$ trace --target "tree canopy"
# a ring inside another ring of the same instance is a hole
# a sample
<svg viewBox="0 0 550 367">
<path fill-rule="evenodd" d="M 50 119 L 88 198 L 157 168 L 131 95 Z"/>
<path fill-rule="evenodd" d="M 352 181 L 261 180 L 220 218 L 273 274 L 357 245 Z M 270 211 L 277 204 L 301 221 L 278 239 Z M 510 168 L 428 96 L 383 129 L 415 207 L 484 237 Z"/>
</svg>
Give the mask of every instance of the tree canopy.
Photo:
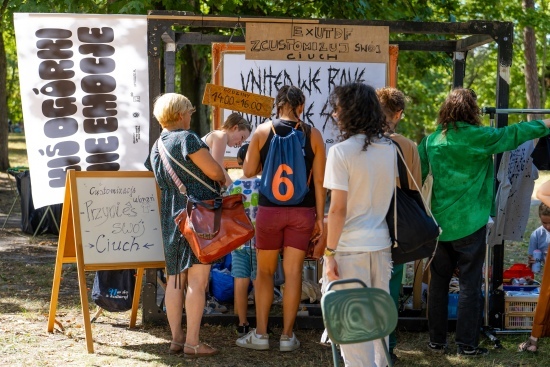
<svg viewBox="0 0 550 367">
<path fill-rule="evenodd" d="M 546 0 L 534 2 L 534 8 L 525 9 L 520 2 L 457 0 L 434 1 L 422 0 L 400 0 L 388 1 L 354 0 L 345 1 L 337 0 L 193 0 L 187 1 L 171 0 L 0 0 L 0 34 L 2 39 L 0 53 L 0 97 L 5 103 L 6 114 L 1 113 L 2 105 L 0 100 L 0 148 L 6 141 L 7 119 L 17 122 L 23 119 L 20 102 L 16 46 L 13 24 L 13 12 L 113 14 L 147 14 L 147 10 L 167 10 L 190 11 L 196 14 L 314 18 L 459 22 L 477 19 L 496 21 L 511 21 L 515 25 L 513 65 L 511 69 L 510 108 L 523 108 L 527 106 L 525 79 L 526 65 L 523 49 L 534 45 L 525 45 L 522 36 L 524 27 L 533 27 L 535 36 L 536 67 L 542 107 L 548 107 L 547 88 L 550 83 L 550 71 L 547 64 L 548 32 L 550 25 L 550 4 Z M 401 51 L 399 57 L 398 88 L 410 97 L 405 120 L 400 125 L 400 132 L 416 141 L 435 129 L 438 109 L 452 85 L 452 60 L 449 54 L 434 52 L 411 52 Z M 481 106 L 495 106 L 497 48 L 494 43 L 477 48 L 468 53 L 464 86 L 475 89 Z M 210 81 L 210 60 L 209 47 L 187 46 L 182 49 L 176 64 L 187 77 L 176 79 L 178 91 L 190 94 L 197 84 Z M 390 40 L 427 40 L 440 39 L 440 35 L 418 35 L 390 34 Z M 196 116 L 192 126 L 200 131 L 209 128 L 208 108 Z M 5 152 L 0 149 L 0 169 L 7 169 L 7 147 Z M 510 123 L 519 120 L 525 116 L 510 116 Z M 193 103 L 200 104 L 199 96 L 195 94 Z M 208 30 L 229 34 L 230 30 Z"/>
</svg>

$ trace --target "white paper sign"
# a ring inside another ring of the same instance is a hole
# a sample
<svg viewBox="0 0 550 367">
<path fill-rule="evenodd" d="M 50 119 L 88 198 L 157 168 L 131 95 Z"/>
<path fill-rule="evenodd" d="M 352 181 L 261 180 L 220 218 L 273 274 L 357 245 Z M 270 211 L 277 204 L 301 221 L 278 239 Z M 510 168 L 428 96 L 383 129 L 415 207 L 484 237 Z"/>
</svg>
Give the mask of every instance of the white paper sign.
<svg viewBox="0 0 550 367">
<path fill-rule="evenodd" d="M 146 16 L 115 15 L 63 14 L 17 13 L 14 16 L 25 132 L 34 206 L 38 208 L 63 202 L 66 170 L 73 169 L 83 171 L 128 171 L 145 170 L 143 163 L 147 157 L 149 146 L 149 96 Z"/>
<path fill-rule="evenodd" d="M 319 129 L 325 142 L 326 150 L 335 143 L 338 133 L 333 124 L 331 116 L 332 109 L 328 102 L 328 98 L 334 87 L 351 82 L 362 82 L 370 85 L 375 88 L 380 88 L 386 86 L 386 77 L 387 73 L 386 64 L 382 63 L 318 62 L 251 60 L 245 60 L 245 55 L 237 53 L 226 53 L 223 58 L 223 86 L 255 93 L 275 97 L 282 86 L 286 84 L 295 85 L 302 90 L 306 98 L 306 103 L 302 120 Z M 245 118 L 253 125 L 253 132 L 256 127 L 269 119 L 259 116 L 245 114 Z M 227 148 L 225 157 L 236 157 L 238 148 Z M 224 121 L 232 111 L 224 109 Z M 273 107 L 272 118 L 276 117 L 276 108 Z"/>
</svg>

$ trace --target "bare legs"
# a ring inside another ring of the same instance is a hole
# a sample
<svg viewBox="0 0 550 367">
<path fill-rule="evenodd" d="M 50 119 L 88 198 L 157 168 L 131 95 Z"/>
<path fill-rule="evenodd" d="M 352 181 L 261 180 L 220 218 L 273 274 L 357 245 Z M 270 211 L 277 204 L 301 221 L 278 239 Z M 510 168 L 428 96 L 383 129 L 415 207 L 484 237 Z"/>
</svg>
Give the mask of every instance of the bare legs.
<svg viewBox="0 0 550 367">
<path fill-rule="evenodd" d="M 274 295 L 273 288 L 274 290 L 273 277 L 277 265 L 279 250 L 261 250 L 257 249 L 257 274 L 255 292 L 256 318 L 256 333 L 262 335 L 267 333 L 267 326 L 269 314 Z"/>
<path fill-rule="evenodd" d="M 180 344 L 186 343 L 191 345 L 195 345 L 199 344 L 199 332 L 205 301 L 205 292 L 210 270 L 210 265 L 205 265 L 197 264 L 177 275 L 169 276 L 168 278 L 165 297 L 166 311 L 173 341 Z M 182 323 L 183 297 L 186 279 L 188 284 L 185 303 L 186 309 L 186 320 L 187 330 L 185 338 L 183 332 Z"/>
<path fill-rule="evenodd" d="M 239 325 L 244 325 L 248 324 L 247 318 L 248 304 L 248 289 L 250 282 L 250 278 L 234 278 L 234 307 L 239 319 Z"/>
<path fill-rule="evenodd" d="M 283 296 L 283 334 L 291 337 L 293 333 L 293 328 L 300 301 L 302 281 L 302 270 L 305 252 L 291 247 L 285 247 L 283 255 L 283 266 L 285 277 L 285 286 Z M 256 333 L 262 335 L 267 333 L 267 326 L 270 309 L 273 301 L 273 275 L 276 270 L 279 252 L 278 250 L 257 250 L 257 277 L 255 285 L 256 318 L 257 324 Z"/>
<path fill-rule="evenodd" d="M 305 252 L 291 247 L 285 247 L 283 255 L 283 266 L 285 277 L 285 284 L 283 296 L 283 329 L 282 334 L 292 337 L 293 333 L 293 328 L 301 298 L 302 286 L 302 272 Z"/>
<path fill-rule="evenodd" d="M 205 294 L 211 266 L 209 265 L 196 264 L 188 269 L 188 287 L 185 302 L 187 327 L 186 338 L 186 344 L 193 345 L 199 345 L 199 336 L 200 326 L 205 304 Z"/>
<path fill-rule="evenodd" d="M 165 297 L 166 312 L 172 336 L 172 341 L 181 344 L 183 344 L 185 340 L 182 327 L 182 320 L 183 298 L 185 283 L 187 276 L 187 270 L 179 274 L 168 276 Z"/>
</svg>

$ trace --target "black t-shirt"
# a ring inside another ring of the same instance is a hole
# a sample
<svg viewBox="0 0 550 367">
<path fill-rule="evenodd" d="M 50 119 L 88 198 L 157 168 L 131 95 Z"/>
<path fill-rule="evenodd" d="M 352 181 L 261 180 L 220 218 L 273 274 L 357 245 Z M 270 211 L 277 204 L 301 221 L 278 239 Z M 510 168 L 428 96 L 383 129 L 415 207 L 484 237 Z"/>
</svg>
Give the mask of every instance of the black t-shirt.
<svg viewBox="0 0 550 367">
<path fill-rule="evenodd" d="M 273 123 L 276 133 L 281 136 L 286 136 L 290 133 L 297 123 L 293 121 L 281 120 L 273 120 Z M 315 199 L 315 189 L 313 177 L 311 177 L 309 185 L 309 190 L 301 203 L 293 206 L 294 207 L 315 207 L 316 202 Z M 306 172 L 309 178 L 312 168 L 314 157 L 314 153 L 311 146 L 310 134 L 306 134 L 305 151 Z M 265 143 L 260 150 L 260 160 L 263 167 L 270 147 L 270 143 L 274 135 L 271 129 L 269 135 Z M 259 195 L 259 206 L 276 207 L 280 206 L 280 205 L 270 202 L 261 192 Z"/>
</svg>

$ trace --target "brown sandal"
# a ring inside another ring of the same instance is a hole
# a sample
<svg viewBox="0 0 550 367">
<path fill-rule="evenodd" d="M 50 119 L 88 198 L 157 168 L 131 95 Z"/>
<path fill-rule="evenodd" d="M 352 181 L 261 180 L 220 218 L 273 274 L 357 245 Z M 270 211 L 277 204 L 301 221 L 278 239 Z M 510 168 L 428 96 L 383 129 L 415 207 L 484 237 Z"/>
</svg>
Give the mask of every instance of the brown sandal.
<svg viewBox="0 0 550 367">
<path fill-rule="evenodd" d="M 214 348 L 209 345 L 205 343 L 200 343 L 194 346 L 186 343 L 184 345 L 185 348 L 189 348 L 193 350 L 195 352 L 191 353 L 186 353 L 184 352 L 185 357 L 189 358 L 193 358 L 206 357 L 215 355 L 219 353 L 218 349 Z M 210 351 L 205 353 L 199 353 L 199 349 L 201 345 L 206 347 L 210 349 Z"/>
<path fill-rule="evenodd" d="M 523 351 L 527 351 L 532 353 L 536 353 L 537 351 L 537 344 L 538 340 L 535 340 L 531 337 L 529 337 L 528 340 L 518 345 L 518 351 L 522 352 Z"/>
<path fill-rule="evenodd" d="M 169 353 L 170 355 L 174 355 L 179 354 L 184 352 L 184 348 L 185 344 L 180 343 L 173 341 L 171 341 L 171 345 L 174 345 L 180 347 L 177 349 L 169 349 Z"/>
</svg>

